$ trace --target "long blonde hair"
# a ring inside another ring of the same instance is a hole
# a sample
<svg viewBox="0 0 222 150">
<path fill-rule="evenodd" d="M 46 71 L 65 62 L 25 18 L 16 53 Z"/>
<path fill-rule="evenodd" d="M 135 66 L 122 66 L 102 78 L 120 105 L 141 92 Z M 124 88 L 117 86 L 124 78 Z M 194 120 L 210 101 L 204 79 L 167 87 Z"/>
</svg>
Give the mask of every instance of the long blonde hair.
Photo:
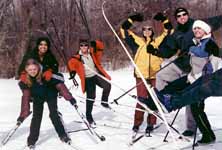
<svg viewBox="0 0 222 150">
<path fill-rule="evenodd" d="M 38 67 L 38 73 L 36 77 L 35 77 L 37 82 L 40 83 L 42 82 L 42 77 L 41 79 L 42 73 L 42 67 L 36 60 L 32 59 L 28 59 L 26 62 L 25 67 L 26 68 L 31 65 L 34 65 Z M 31 78 L 28 74 L 27 72 L 27 83 L 28 87 L 31 87 L 33 83 L 32 82 Z"/>
</svg>

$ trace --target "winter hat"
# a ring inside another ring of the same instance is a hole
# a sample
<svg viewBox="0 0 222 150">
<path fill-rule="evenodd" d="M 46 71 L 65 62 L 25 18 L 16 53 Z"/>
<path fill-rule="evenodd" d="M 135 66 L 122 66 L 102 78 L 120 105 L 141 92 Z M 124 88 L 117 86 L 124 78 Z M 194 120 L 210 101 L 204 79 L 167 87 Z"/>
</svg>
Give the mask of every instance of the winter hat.
<svg viewBox="0 0 222 150">
<path fill-rule="evenodd" d="M 196 20 L 193 25 L 192 29 L 196 28 L 197 27 L 201 28 L 202 29 L 208 34 L 211 32 L 211 27 L 205 22 L 201 20 Z"/>
<path fill-rule="evenodd" d="M 88 44 L 89 46 L 89 40 L 87 39 L 79 39 L 79 44 Z"/>
<path fill-rule="evenodd" d="M 174 13 L 174 16 L 177 17 L 177 14 L 181 12 L 185 12 L 185 13 L 189 14 L 188 10 L 186 8 L 180 7 L 176 9 Z"/>
<path fill-rule="evenodd" d="M 142 27 L 142 29 L 148 28 L 152 28 L 153 23 L 152 22 L 151 20 L 146 20 L 148 21 L 144 21 L 144 22 L 140 24 L 140 27 Z"/>
</svg>

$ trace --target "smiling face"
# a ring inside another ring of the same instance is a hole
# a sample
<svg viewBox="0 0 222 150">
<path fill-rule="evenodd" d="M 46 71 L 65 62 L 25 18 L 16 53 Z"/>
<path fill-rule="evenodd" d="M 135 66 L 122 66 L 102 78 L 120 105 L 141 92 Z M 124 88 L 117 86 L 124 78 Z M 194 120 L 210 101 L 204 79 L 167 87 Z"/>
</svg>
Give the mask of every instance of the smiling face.
<svg viewBox="0 0 222 150">
<path fill-rule="evenodd" d="M 35 64 L 29 64 L 31 65 L 27 65 L 25 69 L 29 76 L 34 77 L 36 77 L 39 71 L 39 66 Z"/>
<path fill-rule="evenodd" d="M 200 27 L 197 27 L 193 28 L 193 31 L 195 38 L 200 39 L 206 35 L 207 35 L 205 31 L 201 28 Z"/>
<path fill-rule="evenodd" d="M 41 41 L 38 46 L 38 50 L 40 51 L 38 51 L 40 56 L 44 55 L 47 51 L 48 49 L 48 45 L 46 41 Z"/>
<path fill-rule="evenodd" d="M 151 26 L 145 26 L 142 28 L 143 34 L 146 38 L 147 36 L 147 38 L 152 36 L 153 32 L 153 30 Z"/>
<path fill-rule="evenodd" d="M 183 12 L 179 12 L 176 16 L 176 19 L 178 23 L 183 25 L 184 24 L 188 21 L 189 17 L 187 12 L 181 11 Z"/>
<path fill-rule="evenodd" d="M 82 53 L 83 54 L 88 54 L 88 50 L 89 46 L 88 43 L 80 43 L 80 50 Z"/>
</svg>

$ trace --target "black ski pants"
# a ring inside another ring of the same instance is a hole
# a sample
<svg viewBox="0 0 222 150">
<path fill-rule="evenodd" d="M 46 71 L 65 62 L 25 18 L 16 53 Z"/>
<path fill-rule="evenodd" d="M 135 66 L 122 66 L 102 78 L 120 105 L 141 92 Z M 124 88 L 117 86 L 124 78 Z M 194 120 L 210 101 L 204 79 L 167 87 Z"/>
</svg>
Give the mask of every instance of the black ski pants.
<svg viewBox="0 0 222 150">
<path fill-rule="evenodd" d="M 30 128 L 30 133 L 28 137 L 28 145 L 34 145 L 38 139 L 39 135 L 40 128 L 42 119 L 44 105 L 44 101 L 36 99 L 34 99 L 33 104 L 33 115 Z M 63 136 L 67 135 L 67 134 L 64 127 L 62 118 L 61 114 L 58 110 L 57 105 L 57 98 L 53 99 L 50 99 L 46 101 L 48 105 L 49 111 L 49 116 L 56 131 L 59 137 L 63 137 Z"/>
<path fill-rule="evenodd" d="M 95 76 L 88 78 L 86 78 L 86 93 L 88 100 L 86 100 L 86 117 L 89 122 L 92 122 L 93 120 L 92 114 L 93 106 L 94 101 L 91 100 L 95 99 L 96 95 L 96 85 L 97 85 L 103 89 L 101 101 L 101 103 L 104 102 L 108 102 L 108 98 L 110 93 L 111 88 L 111 84 L 105 80 L 96 75 Z"/>
</svg>

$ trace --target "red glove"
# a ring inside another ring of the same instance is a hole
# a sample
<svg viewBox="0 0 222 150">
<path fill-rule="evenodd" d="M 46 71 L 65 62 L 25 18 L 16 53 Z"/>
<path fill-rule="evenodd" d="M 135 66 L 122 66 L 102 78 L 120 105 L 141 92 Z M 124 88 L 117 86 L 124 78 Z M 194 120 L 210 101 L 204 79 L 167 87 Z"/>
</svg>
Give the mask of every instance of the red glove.
<svg viewBox="0 0 222 150">
<path fill-rule="evenodd" d="M 50 81 L 52 77 L 52 73 L 53 74 L 51 69 L 48 70 L 43 73 L 43 77 L 44 77 L 46 81 Z"/>
<path fill-rule="evenodd" d="M 20 79 L 20 81 L 26 84 L 27 84 L 27 73 L 26 72 L 22 72 L 19 79 Z"/>
</svg>

